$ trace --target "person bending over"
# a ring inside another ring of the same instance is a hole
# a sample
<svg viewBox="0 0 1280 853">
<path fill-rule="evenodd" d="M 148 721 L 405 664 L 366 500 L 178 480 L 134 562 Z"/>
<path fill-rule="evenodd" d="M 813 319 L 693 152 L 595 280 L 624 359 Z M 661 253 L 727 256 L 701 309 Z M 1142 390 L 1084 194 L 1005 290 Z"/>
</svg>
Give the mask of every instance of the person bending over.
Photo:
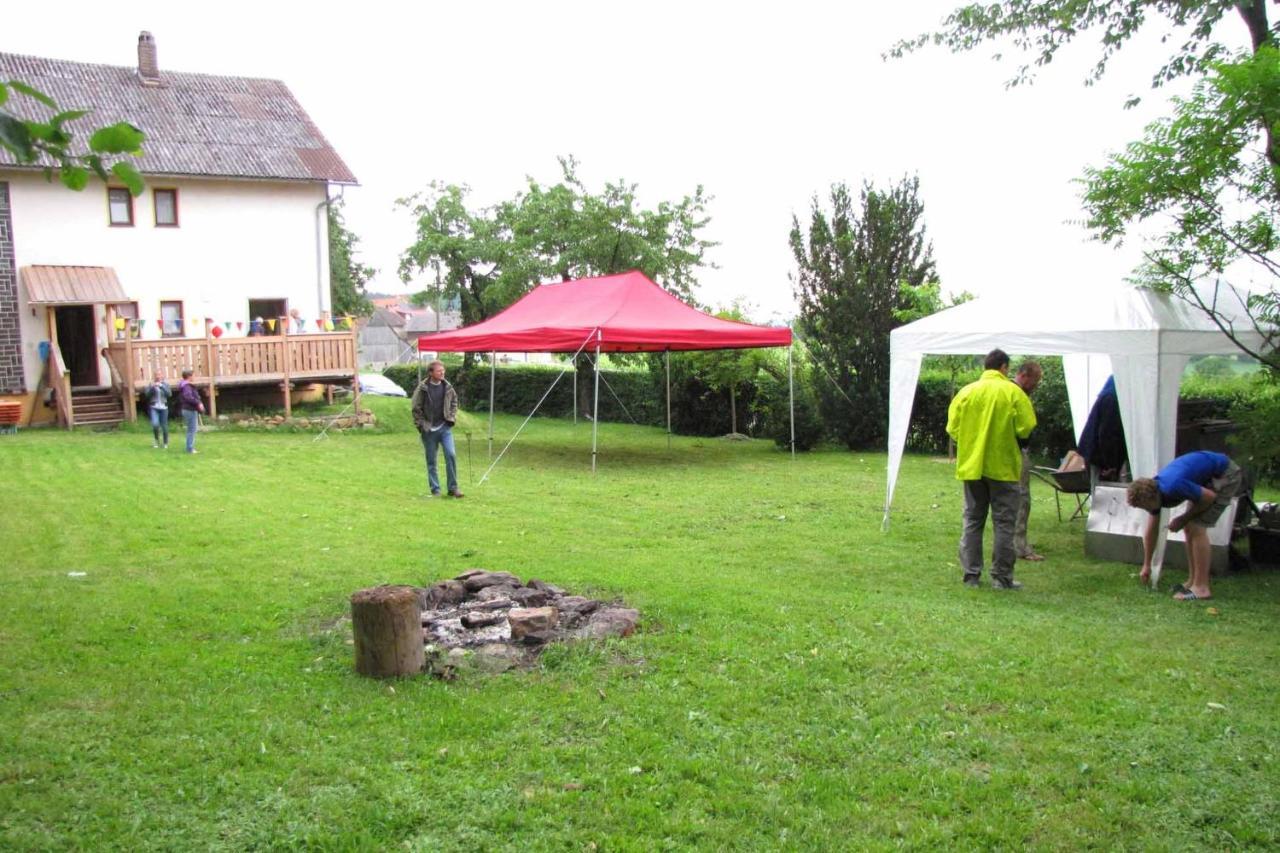
<svg viewBox="0 0 1280 853">
<path fill-rule="evenodd" d="M 1152 558 L 1157 537 L 1160 510 L 1188 502 L 1188 507 L 1183 514 L 1171 520 L 1167 527 L 1171 533 L 1184 529 L 1189 572 L 1188 583 L 1173 588 L 1177 600 L 1199 600 L 1211 598 L 1210 567 L 1211 549 L 1207 530 L 1214 526 L 1240 489 L 1242 482 L 1242 470 L 1226 455 L 1210 451 L 1194 451 L 1175 458 L 1153 478 L 1137 478 L 1128 486 L 1127 497 L 1128 505 L 1145 510 L 1151 514 L 1143 539 L 1144 557 L 1140 577 L 1143 583 L 1150 583 Z"/>
</svg>

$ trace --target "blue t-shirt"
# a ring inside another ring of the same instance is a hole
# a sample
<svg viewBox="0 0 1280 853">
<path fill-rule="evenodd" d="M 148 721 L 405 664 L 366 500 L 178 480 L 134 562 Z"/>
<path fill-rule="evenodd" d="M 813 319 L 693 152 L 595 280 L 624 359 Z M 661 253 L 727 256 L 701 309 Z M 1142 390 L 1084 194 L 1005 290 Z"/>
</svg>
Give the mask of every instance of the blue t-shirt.
<svg viewBox="0 0 1280 853">
<path fill-rule="evenodd" d="M 1194 451 L 1176 458 L 1162 469 L 1154 479 L 1158 487 L 1163 507 L 1173 507 L 1185 501 L 1199 501 L 1202 495 L 1202 486 L 1206 486 L 1216 477 L 1224 474 L 1230 463 L 1229 458 L 1223 454 L 1210 451 Z"/>
</svg>

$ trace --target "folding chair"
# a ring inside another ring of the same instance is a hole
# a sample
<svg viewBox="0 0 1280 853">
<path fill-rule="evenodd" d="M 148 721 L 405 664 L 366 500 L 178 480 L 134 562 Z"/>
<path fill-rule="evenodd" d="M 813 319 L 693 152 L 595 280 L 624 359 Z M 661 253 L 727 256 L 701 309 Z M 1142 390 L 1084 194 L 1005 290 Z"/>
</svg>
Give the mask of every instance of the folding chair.
<svg viewBox="0 0 1280 853">
<path fill-rule="evenodd" d="M 1086 518 L 1090 492 L 1090 474 L 1088 470 L 1062 471 L 1044 466 L 1035 466 L 1031 473 L 1053 488 L 1059 521 L 1063 521 L 1060 494 L 1068 494 L 1074 496 L 1076 501 L 1076 508 L 1067 521 Z"/>
</svg>

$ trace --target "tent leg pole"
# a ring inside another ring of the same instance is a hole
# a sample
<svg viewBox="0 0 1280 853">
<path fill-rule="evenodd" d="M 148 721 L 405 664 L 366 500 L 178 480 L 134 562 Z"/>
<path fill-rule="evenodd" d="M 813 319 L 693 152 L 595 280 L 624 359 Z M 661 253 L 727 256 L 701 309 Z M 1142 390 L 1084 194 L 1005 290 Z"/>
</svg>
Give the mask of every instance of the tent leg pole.
<svg viewBox="0 0 1280 853">
<path fill-rule="evenodd" d="M 495 393 L 496 369 L 496 351 L 491 351 L 491 376 L 489 404 L 488 455 L 491 460 L 492 456 L 494 433 L 494 415 Z"/>
<path fill-rule="evenodd" d="M 596 473 L 597 461 L 597 453 L 598 415 L 600 356 L 600 345 L 597 343 L 594 367 L 594 384 L 593 407 L 592 434 L 592 473 Z"/>
<path fill-rule="evenodd" d="M 671 414 L 671 397 L 670 374 L 670 350 L 666 350 L 665 355 L 666 385 L 666 403 L 667 425 L 667 449 L 671 450 L 672 423 Z"/>
<path fill-rule="evenodd" d="M 577 382 L 576 357 L 574 357 L 572 397 L 573 403 L 573 420 L 575 427 L 578 423 L 578 411 Z"/>
<path fill-rule="evenodd" d="M 790 436 L 790 447 L 793 461 L 795 457 L 795 429 L 794 406 L 794 381 L 793 354 L 794 344 L 788 348 L 788 370 L 789 392 Z"/>
</svg>

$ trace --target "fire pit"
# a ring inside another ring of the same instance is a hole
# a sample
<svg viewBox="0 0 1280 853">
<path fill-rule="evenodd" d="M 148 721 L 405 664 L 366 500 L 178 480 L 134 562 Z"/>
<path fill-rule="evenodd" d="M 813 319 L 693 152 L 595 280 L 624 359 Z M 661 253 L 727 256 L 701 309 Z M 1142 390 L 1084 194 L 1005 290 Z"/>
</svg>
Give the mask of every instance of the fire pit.
<svg viewBox="0 0 1280 853">
<path fill-rule="evenodd" d="M 380 587 L 359 591 L 351 597 L 358 669 L 362 674 L 381 676 L 410 674 L 418 668 L 447 679 L 466 667 L 495 672 L 530 664 L 549 643 L 628 636 L 634 632 L 640 613 L 618 600 L 606 601 L 573 594 L 536 578 L 524 583 L 512 573 L 473 569 L 426 587 Z M 406 628 L 419 611 L 423 657 L 418 659 Z"/>
</svg>

